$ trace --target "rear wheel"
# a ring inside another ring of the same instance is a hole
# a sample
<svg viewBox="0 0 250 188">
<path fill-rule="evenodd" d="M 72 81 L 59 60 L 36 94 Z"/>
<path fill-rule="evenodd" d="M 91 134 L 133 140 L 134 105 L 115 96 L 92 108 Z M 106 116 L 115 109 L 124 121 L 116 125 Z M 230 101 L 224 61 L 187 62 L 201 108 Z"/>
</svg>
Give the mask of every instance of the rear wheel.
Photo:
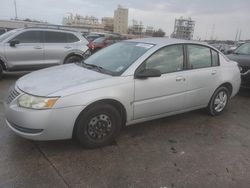
<svg viewBox="0 0 250 188">
<path fill-rule="evenodd" d="M 0 80 L 3 76 L 3 68 L 1 64 L 0 65 Z"/>
<path fill-rule="evenodd" d="M 102 103 L 101 104 L 95 105 L 90 108 L 79 116 L 78 120 L 76 124 L 75 135 L 77 139 L 84 147 L 89 148 L 94 148 L 101 147 L 107 145 L 109 145 L 115 138 L 118 134 L 122 126 L 121 116 L 117 110 L 112 106 L 108 104 Z"/>
<path fill-rule="evenodd" d="M 84 58 L 78 55 L 72 55 L 68 57 L 67 57 L 64 62 L 64 64 L 74 63 L 78 63 L 82 61 L 83 59 Z"/>
<path fill-rule="evenodd" d="M 228 88 L 221 86 L 223 87 L 219 87 L 214 93 L 211 99 L 210 100 L 209 104 L 207 108 L 208 111 L 210 115 L 215 116 L 221 114 L 225 109 L 228 103 L 230 97 Z"/>
</svg>

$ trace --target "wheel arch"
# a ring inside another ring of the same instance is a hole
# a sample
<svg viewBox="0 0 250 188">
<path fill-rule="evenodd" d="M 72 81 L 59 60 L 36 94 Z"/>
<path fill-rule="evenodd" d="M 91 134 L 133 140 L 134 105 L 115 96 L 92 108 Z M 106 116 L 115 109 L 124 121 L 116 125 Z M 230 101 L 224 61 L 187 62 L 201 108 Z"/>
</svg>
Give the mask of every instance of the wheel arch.
<svg viewBox="0 0 250 188">
<path fill-rule="evenodd" d="M 62 63 L 64 64 L 68 57 L 69 58 L 71 56 L 77 56 L 82 57 L 82 54 L 79 52 L 72 52 L 68 54 L 67 54 L 64 58 Z"/>
<path fill-rule="evenodd" d="M 217 87 L 215 91 L 219 88 L 222 87 L 226 87 L 229 91 L 230 98 L 231 96 L 233 91 L 233 87 L 231 83 L 230 82 L 226 82 L 222 84 L 218 87 Z"/>
<path fill-rule="evenodd" d="M 122 126 L 124 127 L 126 123 L 127 119 L 127 113 L 126 109 L 122 103 L 117 100 L 113 99 L 102 99 L 91 103 L 82 110 L 78 116 L 74 124 L 73 133 L 72 137 L 74 137 L 76 129 L 76 125 L 79 120 L 80 116 L 84 113 L 89 109 L 96 105 L 103 104 L 109 104 L 113 106 L 120 114 L 122 119 Z"/>
<path fill-rule="evenodd" d="M 0 64 L 5 72 L 6 70 L 7 72 L 7 67 L 5 62 L 0 56 Z"/>
</svg>

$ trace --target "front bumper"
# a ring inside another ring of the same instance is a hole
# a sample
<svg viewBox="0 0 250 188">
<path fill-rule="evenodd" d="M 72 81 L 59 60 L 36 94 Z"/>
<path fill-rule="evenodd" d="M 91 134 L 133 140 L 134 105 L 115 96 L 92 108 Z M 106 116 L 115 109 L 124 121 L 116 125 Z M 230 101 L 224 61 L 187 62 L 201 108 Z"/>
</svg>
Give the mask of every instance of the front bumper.
<svg viewBox="0 0 250 188">
<path fill-rule="evenodd" d="M 68 139 L 72 138 L 73 129 L 75 124 L 75 122 L 78 116 L 84 108 L 84 106 L 76 106 L 64 108 L 51 109 L 47 110 L 36 110 L 23 108 L 18 106 L 15 98 L 10 104 L 4 103 L 5 114 L 6 120 L 7 125 L 17 134 L 25 138 L 36 140 L 51 140 Z"/>
<path fill-rule="evenodd" d="M 242 79 L 241 83 L 241 87 L 244 88 L 250 88 L 250 72 L 246 74 L 241 74 L 241 81 Z"/>
</svg>

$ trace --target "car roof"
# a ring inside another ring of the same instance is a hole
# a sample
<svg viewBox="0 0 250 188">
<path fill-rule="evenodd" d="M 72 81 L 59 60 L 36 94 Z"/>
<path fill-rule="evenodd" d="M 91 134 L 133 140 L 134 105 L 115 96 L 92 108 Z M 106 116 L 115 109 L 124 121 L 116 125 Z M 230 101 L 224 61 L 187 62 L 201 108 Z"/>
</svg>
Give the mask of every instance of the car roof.
<svg viewBox="0 0 250 188">
<path fill-rule="evenodd" d="M 147 38 L 131 39 L 126 41 L 136 42 L 147 43 L 157 45 L 164 46 L 162 45 L 166 46 L 164 45 L 179 44 L 185 43 L 192 44 L 200 44 L 208 46 L 207 43 L 197 42 L 198 41 L 185 40 L 172 38 L 162 37 L 149 37 L 151 38 Z"/>
<path fill-rule="evenodd" d="M 68 29 L 56 28 L 42 27 L 25 27 L 20 29 L 21 30 L 33 30 L 48 31 L 55 31 L 60 32 L 75 33 L 80 33 L 80 32 Z"/>
</svg>

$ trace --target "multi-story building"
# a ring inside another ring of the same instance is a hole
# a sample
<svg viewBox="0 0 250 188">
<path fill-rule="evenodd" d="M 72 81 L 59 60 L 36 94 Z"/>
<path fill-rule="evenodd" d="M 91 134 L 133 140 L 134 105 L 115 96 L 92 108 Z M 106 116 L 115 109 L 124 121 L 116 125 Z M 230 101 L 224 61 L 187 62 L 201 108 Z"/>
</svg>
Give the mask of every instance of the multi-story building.
<svg viewBox="0 0 250 188">
<path fill-rule="evenodd" d="M 128 9 L 126 8 L 121 7 L 123 6 L 118 5 L 118 7 L 114 12 L 114 32 L 117 33 L 123 34 L 127 34 L 128 30 Z"/>
<path fill-rule="evenodd" d="M 104 30 L 107 31 L 113 32 L 114 30 L 114 19 L 111 17 L 103 17 L 102 20 L 102 25 L 104 26 Z"/>
<path fill-rule="evenodd" d="M 129 27 L 129 33 L 131 34 L 138 35 L 142 35 L 144 31 L 144 26 L 142 22 L 143 21 L 132 20 L 132 24 L 133 23 L 131 27 Z"/>
<path fill-rule="evenodd" d="M 152 36 L 154 32 L 154 27 L 150 26 L 147 26 L 146 28 L 145 35 L 150 36 Z"/>
<path fill-rule="evenodd" d="M 179 19 L 175 19 L 174 31 L 171 36 L 171 37 L 181 39 L 192 40 L 193 38 L 194 29 L 195 25 L 195 21 L 194 21 L 190 18 L 184 19 L 186 18 L 180 17 Z"/>
</svg>

